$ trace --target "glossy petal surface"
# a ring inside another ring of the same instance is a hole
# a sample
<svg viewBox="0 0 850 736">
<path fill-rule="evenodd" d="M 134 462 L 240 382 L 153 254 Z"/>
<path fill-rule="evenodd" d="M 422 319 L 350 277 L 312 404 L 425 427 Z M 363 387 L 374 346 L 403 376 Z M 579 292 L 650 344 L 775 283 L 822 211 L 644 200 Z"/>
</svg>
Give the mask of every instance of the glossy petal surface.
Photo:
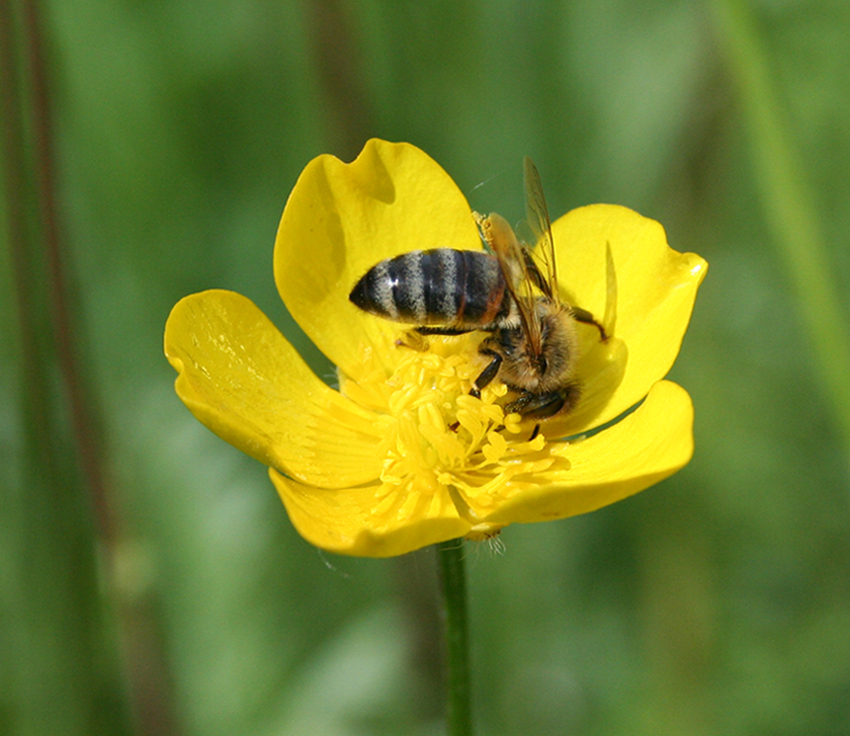
<svg viewBox="0 0 850 736">
<path fill-rule="evenodd" d="M 354 404 L 321 382 L 263 313 L 247 298 L 229 291 L 212 290 L 186 297 L 173 308 L 165 329 L 165 354 L 179 374 L 175 385 L 178 395 L 204 425 L 245 453 L 302 481 L 330 487 L 343 487 L 373 480 L 380 473 L 380 463 L 373 450 L 380 433 L 375 414 Z"/>
<path fill-rule="evenodd" d="M 301 535 L 316 546 L 333 552 L 358 556 L 385 557 L 399 555 L 438 542 L 464 536 L 472 526 L 469 522 L 461 518 L 447 493 L 420 493 L 414 489 L 412 493 L 392 499 L 391 504 L 381 503 L 386 497 L 379 484 L 334 491 L 298 483 L 270 469 L 270 475 L 293 523 Z"/>
<path fill-rule="evenodd" d="M 568 462 L 536 479 L 538 486 L 506 497 L 495 511 L 487 513 L 487 521 L 500 523 L 545 521 L 585 513 L 615 502 L 638 492 L 673 474 L 688 463 L 693 453 L 693 407 L 687 392 L 675 383 L 663 381 L 656 384 L 640 407 L 617 424 L 585 440 L 567 443 L 551 443 L 552 451 Z"/>
<path fill-rule="evenodd" d="M 582 401 L 572 416 L 547 428 L 547 436 L 568 435 L 585 431 L 614 419 L 646 396 L 651 386 L 666 375 L 678 354 L 692 311 L 697 290 L 707 270 L 706 262 L 695 254 L 677 252 L 668 246 L 664 230 L 660 224 L 624 207 L 609 205 L 593 205 L 573 210 L 553 223 L 562 293 L 568 302 L 588 310 L 602 323 L 611 337 L 607 343 L 600 343 L 597 329 L 591 326 L 582 326 L 583 355 L 577 371 L 583 391 Z"/>
<path fill-rule="evenodd" d="M 348 295 L 360 277 L 381 260 L 411 250 L 444 247 L 476 249 L 482 248 L 466 199 L 446 172 L 422 151 L 410 145 L 370 140 L 354 162 L 347 164 L 328 154 L 312 160 L 302 173 L 286 205 L 276 239 L 274 264 L 276 285 L 288 309 L 305 332 L 331 361 L 356 380 L 365 344 L 373 347 L 390 370 L 394 358 L 391 347 L 401 330 L 400 326 L 366 314 L 349 302 Z"/>
</svg>

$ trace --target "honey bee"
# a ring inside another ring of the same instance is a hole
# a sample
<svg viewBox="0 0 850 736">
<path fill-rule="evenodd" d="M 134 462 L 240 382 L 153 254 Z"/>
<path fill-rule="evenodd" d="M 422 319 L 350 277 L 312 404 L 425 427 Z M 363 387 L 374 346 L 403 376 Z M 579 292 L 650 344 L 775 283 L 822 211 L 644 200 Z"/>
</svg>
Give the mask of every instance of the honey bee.
<svg viewBox="0 0 850 736">
<path fill-rule="evenodd" d="M 489 333 L 478 349 L 490 361 L 474 381 L 471 395 L 480 396 L 480 391 L 497 377 L 517 396 L 504 407 L 506 413 L 516 412 L 526 419 L 543 420 L 571 411 L 581 394 L 575 375 L 578 352 L 577 321 L 596 325 L 602 341 L 608 338 L 602 325 L 586 310 L 564 303 L 559 295 L 551 225 L 538 171 L 527 156 L 524 163 L 527 220 L 537 241 L 531 245 L 519 240 L 506 219 L 494 212 L 486 216 L 472 213 L 488 251 L 459 250 L 450 248 L 411 251 L 375 264 L 355 285 L 348 298 L 362 310 L 392 321 L 416 325 L 414 332 L 423 335 L 458 335 L 478 330 Z"/>
</svg>

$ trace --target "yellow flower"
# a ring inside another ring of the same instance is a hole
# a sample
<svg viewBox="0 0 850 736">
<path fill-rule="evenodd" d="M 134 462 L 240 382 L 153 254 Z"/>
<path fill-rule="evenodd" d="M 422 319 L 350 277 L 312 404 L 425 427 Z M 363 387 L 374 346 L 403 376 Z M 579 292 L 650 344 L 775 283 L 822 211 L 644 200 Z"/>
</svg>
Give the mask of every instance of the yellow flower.
<svg viewBox="0 0 850 736">
<path fill-rule="evenodd" d="M 178 373 L 176 392 L 197 418 L 219 436 L 265 464 L 295 527 L 309 542 L 332 552 L 375 557 L 397 555 L 455 537 L 486 538 L 510 523 L 550 520 L 591 511 L 640 491 L 677 471 L 689 461 L 693 450 L 693 408 L 687 392 L 664 378 L 678 352 L 706 266 L 701 257 L 669 249 L 661 225 L 620 206 L 594 205 L 572 211 L 552 224 L 563 297 L 600 318 L 610 336 L 604 343 L 593 325 L 580 325 L 578 377 L 583 393 L 573 413 L 544 423 L 540 434 L 532 439 L 534 424 L 503 413 L 505 388 L 497 379 L 476 399 L 468 391 L 487 359 L 476 351 L 483 334 L 428 338 L 427 351 L 403 345 L 404 327 L 360 311 L 347 298 L 352 287 L 366 271 L 381 260 L 410 250 L 443 247 L 480 250 L 482 245 L 467 202 L 453 181 L 430 157 L 411 145 L 371 140 L 353 163 L 346 164 L 331 156 L 318 156 L 302 172 L 283 213 L 275 245 L 274 268 L 278 289 L 292 315 L 317 346 L 338 366 L 339 391 L 319 381 L 284 337 L 249 299 L 229 291 L 209 291 L 183 298 L 170 314 L 165 333 L 165 353 Z M 593 433 L 642 401 L 629 416 Z"/>
</svg>

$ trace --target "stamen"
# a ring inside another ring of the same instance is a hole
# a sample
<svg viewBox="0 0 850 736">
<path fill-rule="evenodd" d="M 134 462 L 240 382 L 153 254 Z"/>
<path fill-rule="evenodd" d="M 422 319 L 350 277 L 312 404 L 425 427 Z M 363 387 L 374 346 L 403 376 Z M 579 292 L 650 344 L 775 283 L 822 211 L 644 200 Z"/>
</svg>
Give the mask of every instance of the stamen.
<svg viewBox="0 0 850 736">
<path fill-rule="evenodd" d="M 398 364 L 390 377 L 369 351 L 364 351 L 364 364 L 359 383 L 340 375 L 341 391 L 382 414 L 382 439 L 376 450 L 382 459 L 381 483 L 373 513 L 388 518 L 405 518 L 416 513 L 436 513 L 448 503 L 473 524 L 472 536 L 484 539 L 498 533 L 500 526 L 487 523 L 479 513 L 496 506 L 498 501 L 534 484 L 534 474 L 551 467 L 560 458 L 550 454 L 542 434 L 522 442 L 519 414 L 505 414 L 501 404 L 508 391 L 498 379 L 482 389 L 480 398 L 469 394 L 480 369 L 480 360 L 474 340 L 455 337 L 449 340 L 434 339 L 427 353 L 397 347 Z"/>
</svg>

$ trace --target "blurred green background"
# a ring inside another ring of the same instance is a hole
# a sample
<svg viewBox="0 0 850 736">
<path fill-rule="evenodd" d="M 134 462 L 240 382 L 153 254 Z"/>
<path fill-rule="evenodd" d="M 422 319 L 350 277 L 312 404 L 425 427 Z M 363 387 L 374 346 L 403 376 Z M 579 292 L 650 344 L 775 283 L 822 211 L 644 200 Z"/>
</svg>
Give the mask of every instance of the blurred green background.
<svg viewBox="0 0 850 736">
<path fill-rule="evenodd" d="M 837 345 L 847 336 L 850 270 L 850 5 L 844 0 L 764 0 L 748 3 L 685 0 L 481 1 L 76 0 L 42 5 L 55 134 L 58 205 L 72 283 L 74 335 L 100 435 L 104 493 L 94 504 L 79 467 L 61 372 L 47 343 L 38 371 L 30 362 L 21 315 L 43 324 L 48 294 L 20 286 L 9 247 L 0 257 L 0 732 L 12 734 L 147 734 L 299 736 L 443 733 L 437 590 L 431 549 L 389 561 L 340 558 L 315 551 L 294 532 L 263 468 L 225 444 L 194 420 L 172 391 L 174 373 L 161 354 L 162 329 L 171 306 L 188 293 L 216 286 L 248 295 L 282 328 L 323 378 L 333 371 L 290 321 L 272 283 L 272 247 L 280 213 L 302 167 L 320 152 L 351 160 L 369 136 L 413 142 L 443 165 L 478 209 L 522 217 L 521 156 L 537 161 L 553 216 L 592 201 L 624 204 L 664 223 L 673 248 L 701 253 L 711 264 L 673 377 L 691 392 L 696 408 L 696 455 L 683 472 L 632 499 L 583 517 L 504 530 L 504 555 L 471 545 L 469 562 L 476 722 L 482 735 L 637 734 L 814 736 L 850 733 L 850 536 L 848 422 L 835 381 L 830 385 L 804 315 L 820 293 L 800 287 L 784 236 L 803 258 L 825 243 L 827 274 L 841 295 L 840 317 L 813 315 Z M 32 393 L 45 391 L 47 426 L 33 418 Z M 785 174 L 790 200 L 770 193 Z M 8 198 L 1 213 L 5 243 L 10 225 Z M 768 75 L 751 77 L 762 58 Z"/>
</svg>

